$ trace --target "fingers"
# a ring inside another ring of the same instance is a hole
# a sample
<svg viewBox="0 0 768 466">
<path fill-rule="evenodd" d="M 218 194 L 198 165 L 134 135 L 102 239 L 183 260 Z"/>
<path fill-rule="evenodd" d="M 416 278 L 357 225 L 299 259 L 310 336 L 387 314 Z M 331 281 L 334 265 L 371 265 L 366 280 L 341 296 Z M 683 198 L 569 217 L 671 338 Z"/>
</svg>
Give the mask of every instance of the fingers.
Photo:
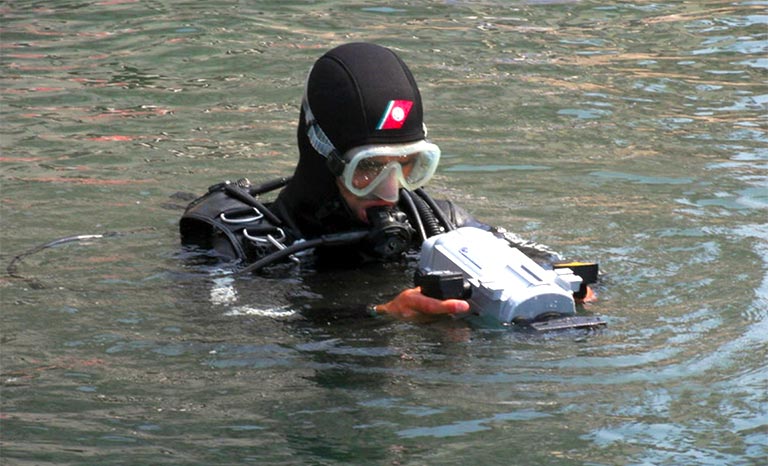
<svg viewBox="0 0 768 466">
<path fill-rule="evenodd" d="M 376 307 L 377 311 L 405 318 L 410 318 L 421 315 L 447 315 L 468 312 L 470 307 L 467 301 L 455 299 L 441 300 L 436 299 L 425 296 L 420 291 L 420 287 L 405 290 L 388 303 Z"/>
<path fill-rule="evenodd" d="M 456 299 L 440 300 L 429 297 L 424 295 L 420 292 L 420 288 L 405 290 L 405 303 L 408 308 L 415 312 L 426 314 L 453 314 L 469 311 L 469 304 L 465 301 Z"/>
<path fill-rule="evenodd" d="M 589 303 L 596 302 L 598 298 L 594 291 L 593 291 L 591 287 L 587 286 L 586 289 L 586 293 L 584 297 L 576 299 L 576 302 L 580 304 L 583 303 Z"/>
</svg>

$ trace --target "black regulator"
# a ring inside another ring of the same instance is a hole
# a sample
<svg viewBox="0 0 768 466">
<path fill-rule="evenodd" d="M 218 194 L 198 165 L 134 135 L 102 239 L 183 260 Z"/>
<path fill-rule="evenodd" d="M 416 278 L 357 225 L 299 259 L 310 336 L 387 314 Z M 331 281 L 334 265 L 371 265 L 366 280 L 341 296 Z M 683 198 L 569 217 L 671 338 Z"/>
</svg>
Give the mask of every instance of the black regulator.
<svg viewBox="0 0 768 466">
<path fill-rule="evenodd" d="M 414 230 L 408 221 L 406 214 L 394 207 L 383 206 L 369 208 L 366 211 L 369 223 L 371 227 L 366 240 L 372 252 L 378 257 L 386 259 L 397 257 L 409 249 L 413 238 Z"/>
</svg>

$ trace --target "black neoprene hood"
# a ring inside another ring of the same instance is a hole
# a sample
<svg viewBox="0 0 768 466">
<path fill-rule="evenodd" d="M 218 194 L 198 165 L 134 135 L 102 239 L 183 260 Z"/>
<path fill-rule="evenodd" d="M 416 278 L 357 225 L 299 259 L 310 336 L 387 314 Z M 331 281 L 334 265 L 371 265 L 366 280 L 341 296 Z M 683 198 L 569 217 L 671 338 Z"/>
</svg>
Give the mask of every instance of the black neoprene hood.
<svg viewBox="0 0 768 466">
<path fill-rule="evenodd" d="M 316 121 L 341 154 L 354 147 L 369 144 L 386 144 L 412 142 L 425 138 L 421 97 L 413 76 L 404 62 L 390 49 L 369 43 L 351 43 L 334 48 L 323 55 L 314 65 L 307 81 L 306 98 Z M 392 113 L 393 105 L 404 104 L 406 113 L 394 108 L 401 113 Z M 387 121 L 394 123 L 388 126 Z"/>
<path fill-rule="evenodd" d="M 354 147 L 370 144 L 388 144 L 414 142 L 425 138 L 421 96 L 411 72 L 398 56 L 388 48 L 368 43 L 352 43 L 339 46 L 327 52 L 316 61 L 307 80 L 304 96 L 311 111 L 311 119 L 302 104 L 297 131 L 299 159 L 292 179 L 279 195 L 276 206 L 282 217 L 290 220 L 306 235 L 312 236 L 359 226 L 359 221 L 347 208 L 339 193 L 335 176 L 328 167 L 326 155 L 318 152 L 310 141 L 308 120 L 313 121 L 330 140 L 340 155 Z M 410 102 L 408 112 L 391 110 L 393 101 L 399 105 Z"/>
</svg>

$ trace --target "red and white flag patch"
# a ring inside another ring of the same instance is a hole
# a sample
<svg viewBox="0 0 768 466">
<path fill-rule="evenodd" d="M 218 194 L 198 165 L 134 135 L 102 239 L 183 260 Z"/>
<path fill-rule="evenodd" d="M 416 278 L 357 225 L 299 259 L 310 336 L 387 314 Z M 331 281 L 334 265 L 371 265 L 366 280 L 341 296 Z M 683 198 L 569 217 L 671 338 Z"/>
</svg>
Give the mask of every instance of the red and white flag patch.
<svg viewBox="0 0 768 466">
<path fill-rule="evenodd" d="M 376 128 L 378 130 L 400 129 L 404 124 L 413 105 L 413 101 L 405 100 L 390 100 Z"/>
</svg>

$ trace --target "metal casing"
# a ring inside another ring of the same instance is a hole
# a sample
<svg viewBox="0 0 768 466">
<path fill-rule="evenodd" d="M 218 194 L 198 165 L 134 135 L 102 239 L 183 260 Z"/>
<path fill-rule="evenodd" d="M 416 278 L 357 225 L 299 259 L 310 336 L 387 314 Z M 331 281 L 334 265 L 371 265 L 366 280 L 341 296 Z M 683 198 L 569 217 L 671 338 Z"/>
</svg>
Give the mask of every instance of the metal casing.
<svg viewBox="0 0 768 466">
<path fill-rule="evenodd" d="M 566 316 L 576 314 L 573 293 L 579 289 L 581 278 L 575 275 L 568 269 L 546 270 L 506 241 L 490 232 L 475 227 L 464 227 L 446 233 L 430 237 L 423 243 L 419 266 L 422 271 L 427 272 L 446 270 L 460 272 L 472 286 L 472 296 L 468 300 L 471 306 L 471 312 L 486 320 L 495 320 L 502 323 L 517 322 L 531 322 L 541 317 L 555 315 Z"/>
</svg>

